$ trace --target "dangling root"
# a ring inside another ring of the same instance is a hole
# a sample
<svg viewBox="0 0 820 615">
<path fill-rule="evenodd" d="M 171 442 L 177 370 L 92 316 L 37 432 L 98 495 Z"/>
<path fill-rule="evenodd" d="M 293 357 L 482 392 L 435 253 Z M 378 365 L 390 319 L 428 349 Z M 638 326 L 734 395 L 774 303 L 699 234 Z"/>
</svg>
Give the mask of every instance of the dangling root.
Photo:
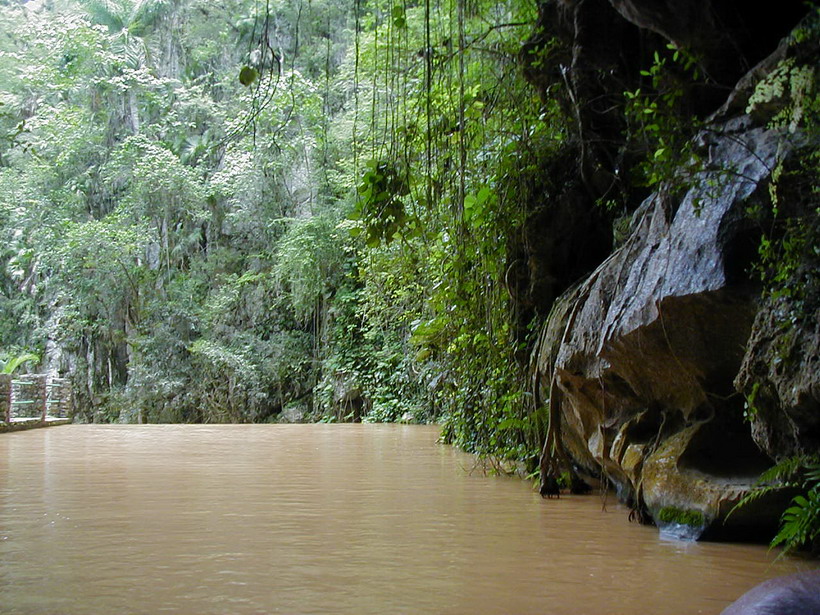
<svg viewBox="0 0 820 615">
<path fill-rule="evenodd" d="M 577 474 L 567 454 L 560 437 L 560 413 L 561 391 L 553 383 L 549 405 L 549 422 L 547 434 L 541 456 L 540 463 L 540 478 L 541 484 L 540 491 L 543 497 L 549 497 L 549 494 L 558 495 L 561 468 L 568 472 L 570 480 L 570 491 L 574 494 L 588 493 L 591 489 Z"/>
</svg>

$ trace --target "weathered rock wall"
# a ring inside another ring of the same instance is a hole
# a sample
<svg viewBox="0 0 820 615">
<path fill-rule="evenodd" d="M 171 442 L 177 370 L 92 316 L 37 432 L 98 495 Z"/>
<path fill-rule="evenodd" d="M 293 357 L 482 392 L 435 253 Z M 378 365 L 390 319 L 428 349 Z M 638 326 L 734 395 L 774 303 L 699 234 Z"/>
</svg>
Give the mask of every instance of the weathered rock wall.
<svg viewBox="0 0 820 615">
<path fill-rule="evenodd" d="M 817 59 L 816 41 L 795 45 L 773 43 L 771 35 L 800 12 L 789 4 L 761 38 L 772 57 L 750 50 L 753 30 L 764 23 L 763 15 L 748 14 L 729 21 L 720 18 L 728 8 L 676 0 L 658 2 L 612 0 L 611 4 L 630 24 L 700 52 L 704 63 L 723 78 L 741 82 L 696 138 L 696 163 L 646 198 L 634 213 L 626 241 L 583 280 L 568 290 L 553 304 L 531 362 L 540 398 L 550 400 L 554 442 L 547 442 L 542 463 L 544 474 L 555 470 L 554 443 L 583 474 L 604 476 L 616 484 L 623 499 L 661 525 L 679 527 L 675 522 L 683 518 L 695 536 L 743 536 L 776 524 L 779 503 L 762 499 L 756 506 L 726 518 L 731 509 L 773 459 L 798 452 L 816 452 L 820 446 L 820 379 L 817 368 L 820 343 L 820 311 L 803 310 L 800 321 L 783 325 L 783 302 L 772 299 L 761 305 L 761 288 L 752 271 L 763 228 L 749 211 L 772 212 L 772 187 L 784 168 L 815 145 L 816 136 L 787 123 L 770 121 L 790 101 L 782 100 L 762 113 L 746 107 L 756 85 L 790 54 Z M 574 16 L 574 33 L 584 31 L 583 14 L 595 1 L 549 3 L 543 12 L 559 20 Z M 580 163 L 588 168 L 605 167 L 613 146 L 602 146 Z M 603 122 L 587 109 L 578 111 L 581 138 Z M 810 212 L 817 203 L 791 203 L 794 214 Z M 571 34 L 573 62 L 583 58 L 576 35 Z M 752 58 L 761 63 L 744 77 L 742 70 Z M 804 277 L 816 263 L 803 260 Z M 721 58 L 734 47 L 738 57 Z M 541 74 L 546 92 L 549 78 Z M 586 183 L 594 194 L 594 180 Z M 583 98 L 583 87 L 573 91 Z"/>
<path fill-rule="evenodd" d="M 768 199 L 767 181 L 780 156 L 787 156 L 792 136 L 782 129 L 753 128 L 742 120 L 715 127 L 709 154 L 715 169 L 703 171 L 677 207 L 668 193 L 655 193 L 636 214 L 635 227 L 627 242 L 582 283 L 560 299 L 545 329 L 536 368 L 546 397 L 551 386 L 560 388 L 560 415 L 562 438 L 572 458 L 592 472 L 602 472 L 618 485 L 621 495 L 636 506 L 645 506 L 657 520 L 662 509 L 698 511 L 706 522 L 721 519 L 770 462 L 754 445 L 748 425 L 744 424 L 744 399 L 731 385 L 740 368 L 757 310 L 757 294 L 750 285 L 734 283 L 735 272 L 751 264 L 733 260 L 746 253 L 736 246 L 748 240 L 749 226 L 745 211 L 754 201 Z"/>
</svg>

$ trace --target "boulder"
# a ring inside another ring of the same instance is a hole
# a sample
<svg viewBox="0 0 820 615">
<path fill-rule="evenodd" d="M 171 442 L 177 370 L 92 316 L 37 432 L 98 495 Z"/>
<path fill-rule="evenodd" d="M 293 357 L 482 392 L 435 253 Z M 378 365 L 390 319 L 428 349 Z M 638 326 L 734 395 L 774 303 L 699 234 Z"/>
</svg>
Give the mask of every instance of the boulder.
<svg viewBox="0 0 820 615">
<path fill-rule="evenodd" d="M 565 291 L 552 305 L 531 360 L 538 400 L 549 400 L 551 424 L 541 464 L 543 483 L 562 465 L 583 475 L 601 476 L 613 483 L 622 499 L 670 533 L 684 537 L 758 538 L 777 526 L 779 514 L 793 493 L 774 493 L 732 513 L 735 505 L 776 458 L 820 450 L 820 260 L 816 204 L 810 204 L 817 177 L 789 187 L 792 169 L 816 153 L 816 137 L 800 127 L 810 94 L 794 84 L 812 82 L 818 54 L 817 15 L 809 14 L 793 36 L 778 42 L 807 10 L 795 2 L 767 23 L 766 8 L 738 12 L 739 3 L 698 3 L 685 0 L 610 0 L 605 9 L 629 23 L 613 28 L 628 40 L 658 44 L 629 28 L 685 46 L 714 79 L 706 85 L 709 101 L 689 107 L 714 112 L 694 141 L 693 158 L 637 208 L 623 231 L 623 241 L 592 273 Z M 547 93 L 557 71 L 566 71 L 567 109 L 578 118 L 577 134 L 591 171 L 613 159 L 613 150 L 589 154 L 588 135 L 615 134 L 602 119 L 612 108 L 600 112 L 583 101 L 606 99 L 586 87 L 590 70 L 603 71 L 608 54 L 594 33 L 601 23 L 591 15 L 601 0 L 547 2 L 540 10 L 543 27 L 524 50 L 535 57 L 549 51 L 548 34 L 560 43 L 540 64 L 525 65 L 529 79 Z M 763 229 L 786 228 L 777 218 L 799 221 L 808 234 L 790 272 L 792 291 L 761 298 L 758 264 Z M 631 74 L 631 67 L 642 55 L 623 53 L 625 61 L 607 73 L 614 77 Z M 594 194 L 596 173 L 577 173 Z M 729 96 L 720 84 L 738 83 Z"/>
<path fill-rule="evenodd" d="M 561 438 L 571 458 L 582 467 L 601 473 L 615 483 L 622 498 L 647 511 L 658 524 L 696 526 L 695 534 L 726 536 L 752 530 L 748 516 L 726 516 L 771 461 L 754 444 L 749 426 L 744 420 L 744 399 L 733 388 L 758 309 L 758 289 L 749 283 L 746 273 L 758 238 L 745 210 L 768 199 L 768 183 L 772 169 L 788 154 L 795 141 L 787 129 L 754 126 L 746 116 L 714 126 L 701 137 L 706 164 L 694 177 L 680 178 L 684 192 L 667 189 L 652 195 L 636 213 L 629 239 L 585 280 L 559 298 L 544 329 L 536 363 L 544 398 L 552 391 L 553 403 L 559 403 Z M 758 525 L 772 526 L 777 521 L 777 507 L 763 501 L 754 516 Z"/>
<path fill-rule="evenodd" d="M 802 572 L 767 580 L 747 592 L 723 611 L 721 615 L 811 615 L 820 613 L 820 570 Z"/>
</svg>

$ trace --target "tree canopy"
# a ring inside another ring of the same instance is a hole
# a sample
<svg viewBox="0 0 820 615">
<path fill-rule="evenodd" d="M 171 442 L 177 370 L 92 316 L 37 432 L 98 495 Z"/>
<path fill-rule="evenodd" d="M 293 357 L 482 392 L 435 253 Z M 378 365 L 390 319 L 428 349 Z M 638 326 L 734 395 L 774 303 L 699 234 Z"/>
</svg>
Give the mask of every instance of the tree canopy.
<svg viewBox="0 0 820 615">
<path fill-rule="evenodd" d="M 330 420 L 422 420 L 447 417 L 453 438 L 472 448 L 535 446 L 535 409 L 522 391 L 523 373 L 514 356 L 525 342 L 509 317 L 513 308 L 503 284 L 506 237 L 524 215 L 504 177 L 526 165 L 527 148 L 561 142 L 560 124 L 543 121 L 558 110 L 545 108 L 520 75 L 520 43 L 534 22 L 534 5 L 523 2 L 409 4 L 393 2 L 275 2 L 176 0 L 46 0 L 6 3 L 0 21 L 0 227 L 2 234 L 0 348 L 8 356 L 31 350 L 42 355 L 49 368 L 72 376 L 82 416 L 95 421 L 265 421 L 291 417 Z M 478 429 L 477 408 L 489 408 L 501 431 Z"/>
</svg>

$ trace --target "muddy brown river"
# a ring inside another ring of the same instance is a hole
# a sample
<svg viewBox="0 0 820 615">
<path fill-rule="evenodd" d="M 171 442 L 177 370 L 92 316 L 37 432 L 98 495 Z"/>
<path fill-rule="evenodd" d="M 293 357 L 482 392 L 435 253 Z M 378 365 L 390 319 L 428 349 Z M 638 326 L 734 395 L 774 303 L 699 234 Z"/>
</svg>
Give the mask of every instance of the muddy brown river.
<svg viewBox="0 0 820 615">
<path fill-rule="evenodd" d="M 675 542 L 660 539 L 655 529 L 627 523 L 627 511 L 609 498 L 603 511 L 600 496 L 570 496 L 543 501 L 527 482 L 473 471 L 472 457 L 437 442 L 436 426 L 365 425 L 107 426 L 72 425 L 0 435 L 0 614 L 268 614 L 590 614 L 716 614 L 740 594 L 763 579 L 811 567 L 801 560 L 779 560 L 763 546 Z"/>
</svg>

